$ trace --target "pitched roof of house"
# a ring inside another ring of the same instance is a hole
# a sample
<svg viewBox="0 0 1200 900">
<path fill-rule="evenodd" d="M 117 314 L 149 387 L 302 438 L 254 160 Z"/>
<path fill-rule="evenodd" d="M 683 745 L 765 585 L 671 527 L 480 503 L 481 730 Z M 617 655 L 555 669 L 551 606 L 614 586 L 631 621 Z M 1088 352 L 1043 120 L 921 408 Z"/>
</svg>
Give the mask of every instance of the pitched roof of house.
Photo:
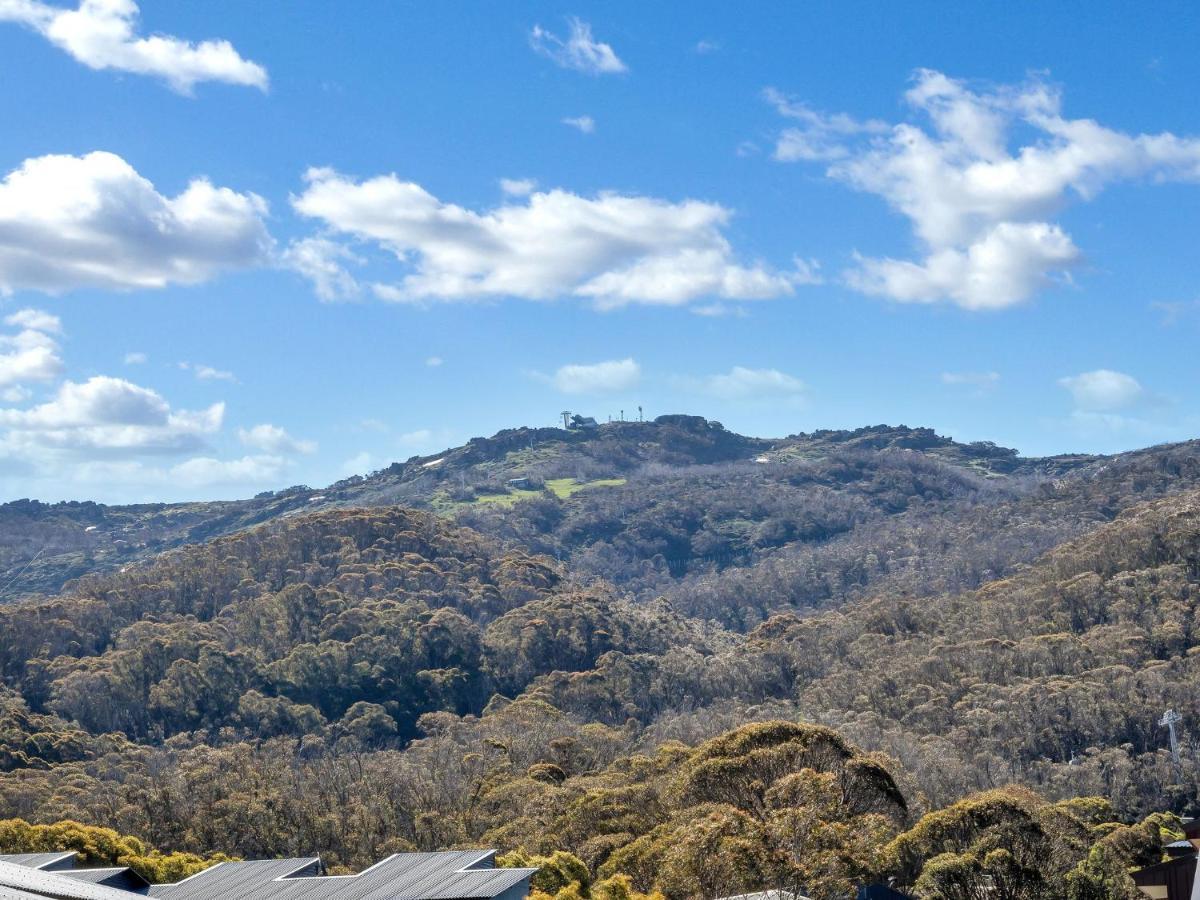
<svg viewBox="0 0 1200 900">
<path fill-rule="evenodd" d="M 495 851 L 473 851 L 395 854 L 354 875 L 323 876 L 319 857 L 220 863 L 179 882 L 130 891 L 103 883 L 120 884 L 123 869 L 81 869 L 49 871 L 44 867 L 63 863 L 68 855 L 34 854 L 0 858 L 0 900 L 27 900 L 31 897 L 58 900 L 124 900 L 144 894 L 164 900 L 478 900 L 492 898 L 530 880 L 536 869 L 495 868 Z M 28 859 L 29 865 L 14 861 L 19 858 Z"/>
<path fill-rule="evenodd" d="M 67 877 L 64 873 L 35 868 L 8 861 L 0 860 L 0 890 L 16 890 L 19 898 L 22 892 L 28 895 L 56 900 L 130 900 L 131 892 L 96 884 Z"/>
<path fill-rule="evenodd" d="M 74 859 L 76 855 L 74 851 L 63 851 L 59 852 L 39 853 L 29 853 L 0 855 L 0 861 L 13 863 L 39 869 L 49 869 L 59 867 L 70 868 L 74 863 Z"/>
</svg>

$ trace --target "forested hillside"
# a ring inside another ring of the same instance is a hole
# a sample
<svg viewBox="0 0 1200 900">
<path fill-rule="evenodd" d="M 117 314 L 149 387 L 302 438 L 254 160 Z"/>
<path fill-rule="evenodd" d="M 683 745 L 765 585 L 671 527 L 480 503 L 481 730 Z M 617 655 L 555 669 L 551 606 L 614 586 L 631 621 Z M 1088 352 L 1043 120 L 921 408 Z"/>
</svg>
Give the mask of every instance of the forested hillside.
<svg viewBox="0 0 1200 900">
<path fill-rule="evenodd" d="M 396 849 L 492 844 L 544 865 L 541 888 L 550 895 L 612 898 L 659 890 L 668 898 L 714 896 L 776 885 L 833 898 L 864 879 L 885 878 L 927 897 L 974 897 L 985 875 L 1014 897 L 1136 897 L 1126 868 L 1154 859 L 1172 821 L 1157 814 L 1191 808 L 1200 787 L 1200 764 L 1188 735 L 1197 728 L 1200 462 L 1191 443 L 1107 458 L 1027 461 L 991 445 L 956 445 L 922 430 L 880 429 L 798 436 L 765 447 L 702 421 L 634 423 L 628 434 L 672 440 L 569 439 L 572 455 L 521 469 L 529 482 L 510 487 L 510 467 L 452 498 L 453 479 L 438 480 L 419 509 L 398 505 L 292 510 L 261 524 L 80 577 L 57 595 L 0 606 L 0 817 L 101 824 L 153 847 L 190 854 L 169 865 L 197 865 L 216 852 L 258 857 L 322 852 L 333 866 L 358 866 Z M 506 440 L 463 449 L 465 473 L 527 451 Z M 1176 767 L 1156 721 L 1169 706 L 1183 713 L 1183 753 Z M 402 483 L 423 461 L 337 490 Z M 0 832 L 0 851 L 35 839 L 17 825 Z"/>
<path fill-rule="evenodd" d="M 399 504 L 434 510 L 445 516 L 467 515 L 534 498 L 569 499 L 579 492 L 587 499 L 598 499 L 605 491 L 586 491 L 624 484 L 653 487 L 657 478 L 690 472 L 695 480 L 710 474 L 720 481 L 731 463 L 751 471 L 749 480 L 761 491 L 779 482 L 769 471 L 799 463 L 904 450 L 971 474 L 991 477 L 1052 476 L 1087 465 L 1089 457 L 1022 460 L 1015 452 L 989 444 L 959 444 L 925 429 L 881 426 L 850 431 L 828 431 L 773 440 L 742 437 L 698 416 L 669 415 L 650 422 L 614 422 L 592 429 L 514 428 L 432 456 L 416 457 L 367 475 L 345 479 L 320 490 L 301 485 L 239 501 L 115 506 L 84 502 L 46 504 L 27 499 L 0 504 L 0 601 L 56 593 L 71 579 L 144 561 L 163 551 L 309 511 Z M 788 542 L 792 535 L 786 531 L 753 535 L 733 534 L 729 549 L 718 535 L 701 534 L 695 553 L 688 543 L 667 542 L 669 565 L 679 567 L 692 560 Z"/>
</svg>

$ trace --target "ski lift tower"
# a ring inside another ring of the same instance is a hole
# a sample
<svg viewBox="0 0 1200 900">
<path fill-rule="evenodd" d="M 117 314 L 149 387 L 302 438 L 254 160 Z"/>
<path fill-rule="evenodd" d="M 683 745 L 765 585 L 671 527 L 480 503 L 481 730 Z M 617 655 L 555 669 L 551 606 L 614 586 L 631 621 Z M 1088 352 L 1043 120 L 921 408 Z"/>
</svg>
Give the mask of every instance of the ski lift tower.
<svg viewBox="0 0 1200 900">
<path fill-rule="evenodd" d="M 1176 726 L 1183 721 L 1183 716 L 1173 709 L 1168 709 L 1157 724 L 1168 729 L 1170 748 L 1172 756 L 1177 772 L 1181 773 L 1182 769 Z"/>
</svg>

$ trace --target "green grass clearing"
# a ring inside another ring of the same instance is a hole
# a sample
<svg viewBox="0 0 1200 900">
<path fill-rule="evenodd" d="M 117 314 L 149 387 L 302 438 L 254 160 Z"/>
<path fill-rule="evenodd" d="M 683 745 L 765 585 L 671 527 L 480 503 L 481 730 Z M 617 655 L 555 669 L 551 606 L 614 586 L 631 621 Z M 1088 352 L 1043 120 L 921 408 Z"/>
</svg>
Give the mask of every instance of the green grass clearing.
<svg viewBox="0 0 1200 900">
<path fill-rule="evenodd" d="M 626 483 L 626 478 L 599 479 L 586 482 L 580 482 L 573 478 L 547 479 L 546 488 L 559 498 L 564 500 L 585 489 L 620 486 Z M 520 501 L 540 496 L 542 492 L 538 490 L 512 489 L 508 493 L 496 494 L 481 494 L 477 496 L 475 503 L 489 503 L 510 506 Z"/>
</svg>

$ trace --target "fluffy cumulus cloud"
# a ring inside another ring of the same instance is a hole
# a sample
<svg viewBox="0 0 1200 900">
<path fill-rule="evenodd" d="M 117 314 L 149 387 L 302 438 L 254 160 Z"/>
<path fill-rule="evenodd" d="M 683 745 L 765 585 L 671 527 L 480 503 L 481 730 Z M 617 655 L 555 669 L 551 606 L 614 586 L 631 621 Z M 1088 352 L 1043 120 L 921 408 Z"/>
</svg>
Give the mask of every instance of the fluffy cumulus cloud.
<svg viewBox="0 0 1200 900">
<path fill-rule="evenodd" d="M 732 400 L 801 398 L 808 389 L 802 380 L 773 368 L 751 368 L 735 366 L 727 373 L 708 376 L 700 383 L 704 392 L 721 399 Z"/>
<path fill-rule="evenodd" d="M 188 451 L 203 446 L 204 438 L 220 429 L 224 415 L 224 403 L 217 403 L 198 411 L 173 410 L 166 400 L 155 391 L 112 376 L 94 376 L 83 382 L 65 381 L 48 401 L 27 409 L 0 409 L 0 425 L 9 428 L 5 441 L 10 448 L 44 449 L 48 451 L 170 453 Z"/>
<path fill-rule="evenodd" d="M 1111 413 L 1129 409 L 1147 398 L 1146 391 L 1138 381 L 1128 374 L 1107 369 L 1100 369 L 1059 379 L 1059 385 L 1069 391 L 1077 410 L 1092 413 Z"/>
<path fill-rule="evenodd" d="M 249 429 L 238 429 L 239 440 L 246 446 L 274 455 L 301 454 L 310 454 L 316 451 L 317 447 L 316 443 L 310 440 L 297 439 L 292 436 L 282 427 L 264 422 Z"/>
<path fill-rule="evenodd" d="M 231 459 L 218 456 L 213 445 L 221 443 L 226 414 L 224 401 L 195 409 L 177 407 L 157 390 L 120 377 L 97 375 L 81 379 L 63 378 L 65 368 L 57 338 L 63 328 L 58 316 L 29 307 L 8 313 L 3 320 L 10 330 L 0 334 L 0 487 L 6 494 L 57 499 L 85 496 L 126 502 L 130 497 L 192 499 L 226 491 L 277 486 L 298 455 L 315 452 L 315 443 L 292 437 L 284 428 L 266 423 L 238 431 L 237 436 L 251 452 Z M 210 371 L 207 366 L 188 366 L 202 379 Z M 131 362 L 145 362 L 144 354 L 127 354 Z"/>
<path fill-rule="evenodd" d="M 0 21 L 16 22 L 32 29 L 82 64 L 97 70 L 109 69 L 161 78 L 179 93 L 189 94 L 198 82 L 215 81 L 268 89 L 268 74 L 261 65 L 243 58 L 227 40 L 207 40 L 197 43 L 166 35 L 138 36 L 139 7 L 133 0 L 82 0 L 76 8 L 64 8 L 35 0 L 0 0 Z"/>
<path fill-rule="evenodd" d="M 609 44 L 598 41 L 593 37 L 591 25 L 576 18 L 568 19 L 568 34 L 564 39 L 536 24 L 530 33 L 530 44 L 536 52 L 554 61 L 559 66 L 593 75 L 625 73 L 628 69 Z"/>
<path fill-rule="evenodd" d="M 86 287 L 125 290 L 200 283 L 225 270 L 260 264 L 270 255 L 272 243 L 265 226 L 266 203 L 255 194 L 242 194 L 198 178 L 176 197 L 166 197 L 119 156 L 104 151 L 80 156 L 52 155 L 29 159 L 0 181 L 0 295 L 24 289 L 55 293 Z"/>
<path fill-rule="evenodd" d="M 1071 199 L 1089 200 L 1110 183 L 1123 180 L 1200 181 L 1200 139 L 1166 133 L 1130 134 L 1110 129 L 1093 120 L 1067 118 L 1059 92 L 1043 81 L 978 89 L 933 70 L 918 70 L 905 97 L 913 119 L 893 125 L 821 113 L 772 91 L 767 97 L 792 124 L 781 131 L 775 149 L 776 160 L 823 162 L 829 177 L 878 196 L 909 220 L 923 254 L 914 259 L 860 258 L 847 279 L 857 289 L 903 302 L 928 303 L 947 301 L 971 310 L 998 309 L 1021 303 L 1046 286 L 1065 279 L 1083 256 L 1071 237 L 1051 217 Z"/>
<path fill-rule="evenodd" d="M 59 317 L 46 311 L 30 308 L 25 308 L 12 313 L 5 317 L 5 323 L 11 326 L 19 326 L 24 329 L 51 334 L 61 333 L 61 321 Z"/>
<path fill-rule="evenodd" d="M 417 184 L 387 175 L 359 181 L 325 168 L 308 172 L 306 189 L 292 201 L 296 211 L 321 223 L 327 232 L 371 243 L 389 251 L 406 269 L 400 280 L 373 284 L 373 291 L 383 299 L 405 302 L 513 297 L 540 301 L 568 297 L 587 299 L 602 309 L 637 303 L 679 306 L 699 299 L 756 300 L 790 294 L 796 283 L 812 280 L 808 264 L 794 271 L 776 271 L 762 264 L 741 264 L 723 233 L 732 212 L 719 204 L 690 200 L 675 203 L 655 198 L 605 192 L 590 198 L 562 190 L 538 191 L 490 210 L 476 211 L 442 201 Z M 326 273 L 325 279 L 344 277 Z"/>
<path fill-rule="evenodd" d="M 558 368 L 550 379 L 555 388 L 564 394 L 602 394 L 615 393 L 632 389 L 641 382 L 641 367 L 632 357 L 618 360 L 612 360 L 591 364 L 569 364 Z"/>
<path fill-rule="evenodd" d="M 59 345 L 54 336 L 61 331 L 61 323 L 57 316 L 35 309 L 21 309 L 5 317 L 4 323 L 17 329 L 14 333 L 0 334 L 0 388 L 4 388 L 10 403 L 28 396 L 28 382 L 48 382 L 58 377 L 63 368 Z"/>
</svg>

